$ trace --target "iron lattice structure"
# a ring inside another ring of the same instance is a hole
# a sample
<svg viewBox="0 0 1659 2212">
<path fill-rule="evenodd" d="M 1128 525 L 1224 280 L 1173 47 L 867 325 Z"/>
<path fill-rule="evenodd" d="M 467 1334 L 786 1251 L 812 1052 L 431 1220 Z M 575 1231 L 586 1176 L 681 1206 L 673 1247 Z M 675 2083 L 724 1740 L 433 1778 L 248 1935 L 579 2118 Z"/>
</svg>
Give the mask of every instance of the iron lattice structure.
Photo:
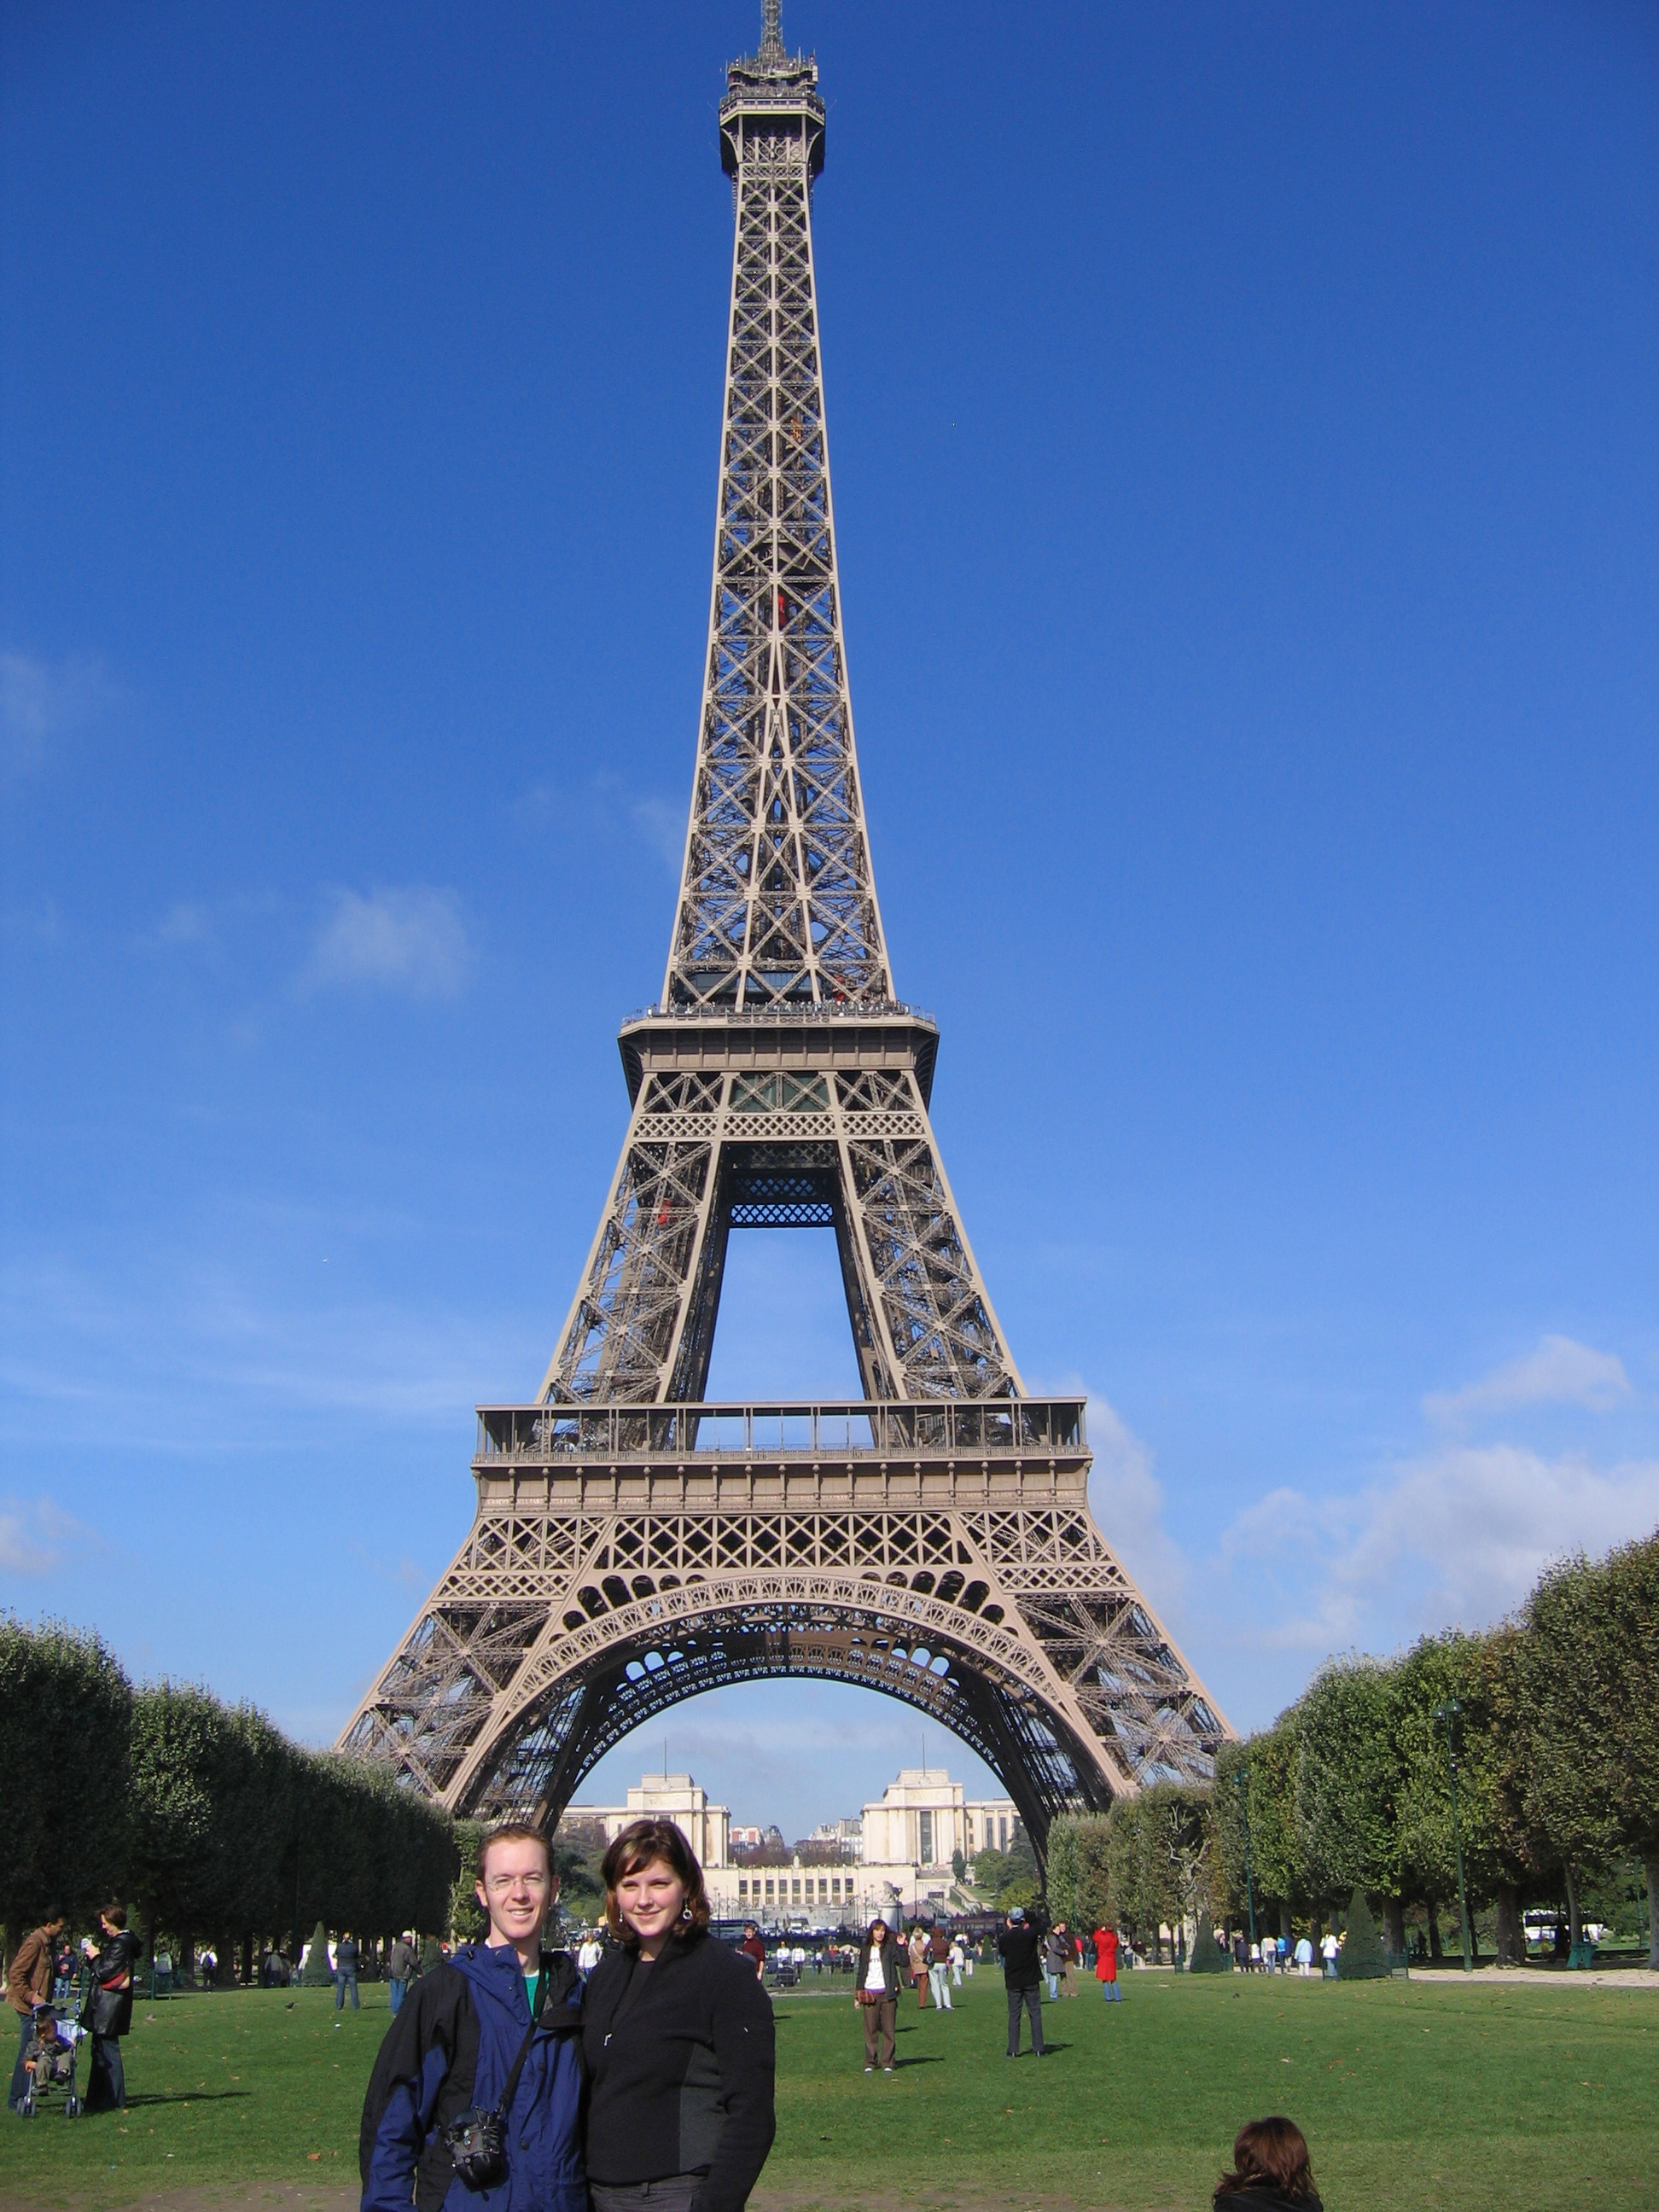
<svg viewBox="0 0 1659 2212">
<path fill-rule="evenodd" d="M 856 1681 L 918 1705 L 971 1744 L 1004 1779 L 1038 1846 L 1063 1806 L 1101 1807 L 1152 1777 L 1206 1775 L 1226 1723 L 1090 1517 L 1082 1403 L 1028 1398 L 960 1221 L 929 1118 L 938 1027 L 895 997 L 871 862 L 846 671 L 812 258 L 811 188 L 823 162 L 824 118 L 815 62 L 783 49 L 775 0 L 767 0 L 759 52 L 730 65 L 719 131 L 735 199 L 735 241 L 711 606 L 696 778 L 663 995 L 619 1033 L 632 1115 L 598 1233 L 535 1406 L 481 1411 L 473 1530 L 341 1740 L 462 1812 L 555 1819 L 595 1759 L 656 1712 L 706 1687 L 784 1673 Z M 866 1400 L 855 1406 L 716 1407 L 703 1403 L 729 1232 L 750 1225 L 833 1227 Z"/>
</svg>

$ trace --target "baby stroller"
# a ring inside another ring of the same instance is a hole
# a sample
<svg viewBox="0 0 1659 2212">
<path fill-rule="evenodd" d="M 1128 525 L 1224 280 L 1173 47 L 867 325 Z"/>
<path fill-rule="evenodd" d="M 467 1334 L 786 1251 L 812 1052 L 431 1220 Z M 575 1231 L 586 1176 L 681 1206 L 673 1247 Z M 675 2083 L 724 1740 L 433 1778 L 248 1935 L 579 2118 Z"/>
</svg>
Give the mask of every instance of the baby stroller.
<svg viewBox="0 0 1659 2212">
<path fill-rule="evenodd" d="M 76 2085 L 78 2045 L 84 2032 L 76 2025 L 60 2021 L 56 2007 L 48 2003 L 35 2006 L 33 2014 L 33 2034 L 23 2052 L 23 2064 L 29 2081 L 19 2111 L 25 2118 L 33 2118 L 53 2097 L 61 2097 L 64 2117 L 76 2118 L 83 2112 L 83 2101 Z"/>
</svg>

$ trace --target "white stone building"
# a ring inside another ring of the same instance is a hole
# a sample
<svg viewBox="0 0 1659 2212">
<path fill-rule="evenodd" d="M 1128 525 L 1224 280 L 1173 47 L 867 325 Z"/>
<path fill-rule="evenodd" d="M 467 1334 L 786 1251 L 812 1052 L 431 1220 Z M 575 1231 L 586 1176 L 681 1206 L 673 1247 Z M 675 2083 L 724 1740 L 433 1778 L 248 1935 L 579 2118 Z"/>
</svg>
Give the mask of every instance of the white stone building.
<svg viewBox="0 0 1659 2212">
<path fill-rule="evenodd" d="M 714 1917 L 730 1920 L 752 1918 L 763 1926 L 820 1929 L 861 1925 L 879 1914 L 906 1918 L 948 1908 L 954 1883 L 953 1856 L 958 1851 L 969 1862 L 981 1846 L 1006 1849 L 1018 1819 L 1012 1800 L 967 1801 L 963 1788 L 943 1769 L 904 1770 L 878 1801 L 864 1805 L 860 1818 L 825 1825 L 812 1841 L 840 1847 L 842 1863 L 803 1865 L 798 1853 L 787 1866 L 738 1866 L 731 1858 L 733 1832 L 727 1808 L 708 1804 L 707 1794 L 689 1774 L 646 1777 L 622 1807 L 572 1804 L 564 1817 L 571 1825 L 601 1826 L 608 1843 L 630 1821 L 642 1817 L 668 1817 L 679 1826 L 702 1864 Z M 737 1830 L 739 1838 L 761 1832 Z"/>
<path fill-rule="evenodd" d="M 731 1823 L 728 1808 L 709 1803 L 706 1791 L 687 1773 L 647 1776 L 637 1787 L 629 1789 L 624 1807 L 573 1804 L 567 1808 L 563 1820 L 573 1825 L 602 1825 L 607 1845 L 630 1823 L 643 1818 L 667 1818 L 680 1828 L 693 1852 L 706 1870 L 727 1866 L 731 1854 Z"/>
</svg>

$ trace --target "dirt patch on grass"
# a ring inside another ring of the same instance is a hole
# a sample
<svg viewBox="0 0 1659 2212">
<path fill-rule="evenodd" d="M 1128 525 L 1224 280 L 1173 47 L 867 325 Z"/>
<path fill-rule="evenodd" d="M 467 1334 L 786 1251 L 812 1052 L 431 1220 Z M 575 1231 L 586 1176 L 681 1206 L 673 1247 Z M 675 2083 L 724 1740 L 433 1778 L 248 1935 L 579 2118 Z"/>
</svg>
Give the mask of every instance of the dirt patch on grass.
<svg viewBox="0 0 1659 2212">
<path fill-rule="evenodd" d="M 136 2200 L 118 2212 L 357 2212 L 361 2192 L 354 2188 L 303 2183 L 291 2184 L 271 2181 L 228 2187 L 212 2185 L 175 2190 Z M 908 2197 L 911 2212 L 1084 2212 L 1075 2200 L 1055 2194 L 1012 2191 L 994 2197 L 947 2191 Z M 891 2212 L 891 2190 L 879 2190 L 866 2199 L 838 2189 L 832 2196 L 762 2188 L 750 2199 L 751 2212 Z M 1111 2212 L 1111 2209 L 1092 2200 L 1086 2212 Z"/>
<path fill-rule="evenodd" d="M 215 2185 L 175 2190 L 139 2199 L 120 2209 L 120 2212 L 357 2212 L 362 2193 L 359 2188 L 311 2184 L 269 2181 L 246 2183 L 228 2187 Z"/>
</svg>

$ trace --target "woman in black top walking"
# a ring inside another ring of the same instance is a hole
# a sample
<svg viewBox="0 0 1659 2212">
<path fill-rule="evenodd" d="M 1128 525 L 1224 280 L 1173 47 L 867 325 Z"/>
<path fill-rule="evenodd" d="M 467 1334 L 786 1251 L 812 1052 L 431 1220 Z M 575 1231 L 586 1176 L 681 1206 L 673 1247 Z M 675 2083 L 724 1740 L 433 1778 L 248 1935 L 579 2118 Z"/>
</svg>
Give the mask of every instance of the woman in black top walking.
<svg viewBox="0 0 1659 2212">
<path fill-rule="evenodd" d="M 590 2087 L 585 2155 L 593 2212 L 741 2212 L 775 2138 L 774 2033 L 770 2003 L 749 1960 L 708 1936 L 708 1907 L 700 1867 L 678 1827 L 668 1820 L 632 1822 L 610 1846 L 602 1866 L 608 1920 L 617 1942 L 591 1975 L 584 2004 L 584 2044 Z"/>
</svg>

